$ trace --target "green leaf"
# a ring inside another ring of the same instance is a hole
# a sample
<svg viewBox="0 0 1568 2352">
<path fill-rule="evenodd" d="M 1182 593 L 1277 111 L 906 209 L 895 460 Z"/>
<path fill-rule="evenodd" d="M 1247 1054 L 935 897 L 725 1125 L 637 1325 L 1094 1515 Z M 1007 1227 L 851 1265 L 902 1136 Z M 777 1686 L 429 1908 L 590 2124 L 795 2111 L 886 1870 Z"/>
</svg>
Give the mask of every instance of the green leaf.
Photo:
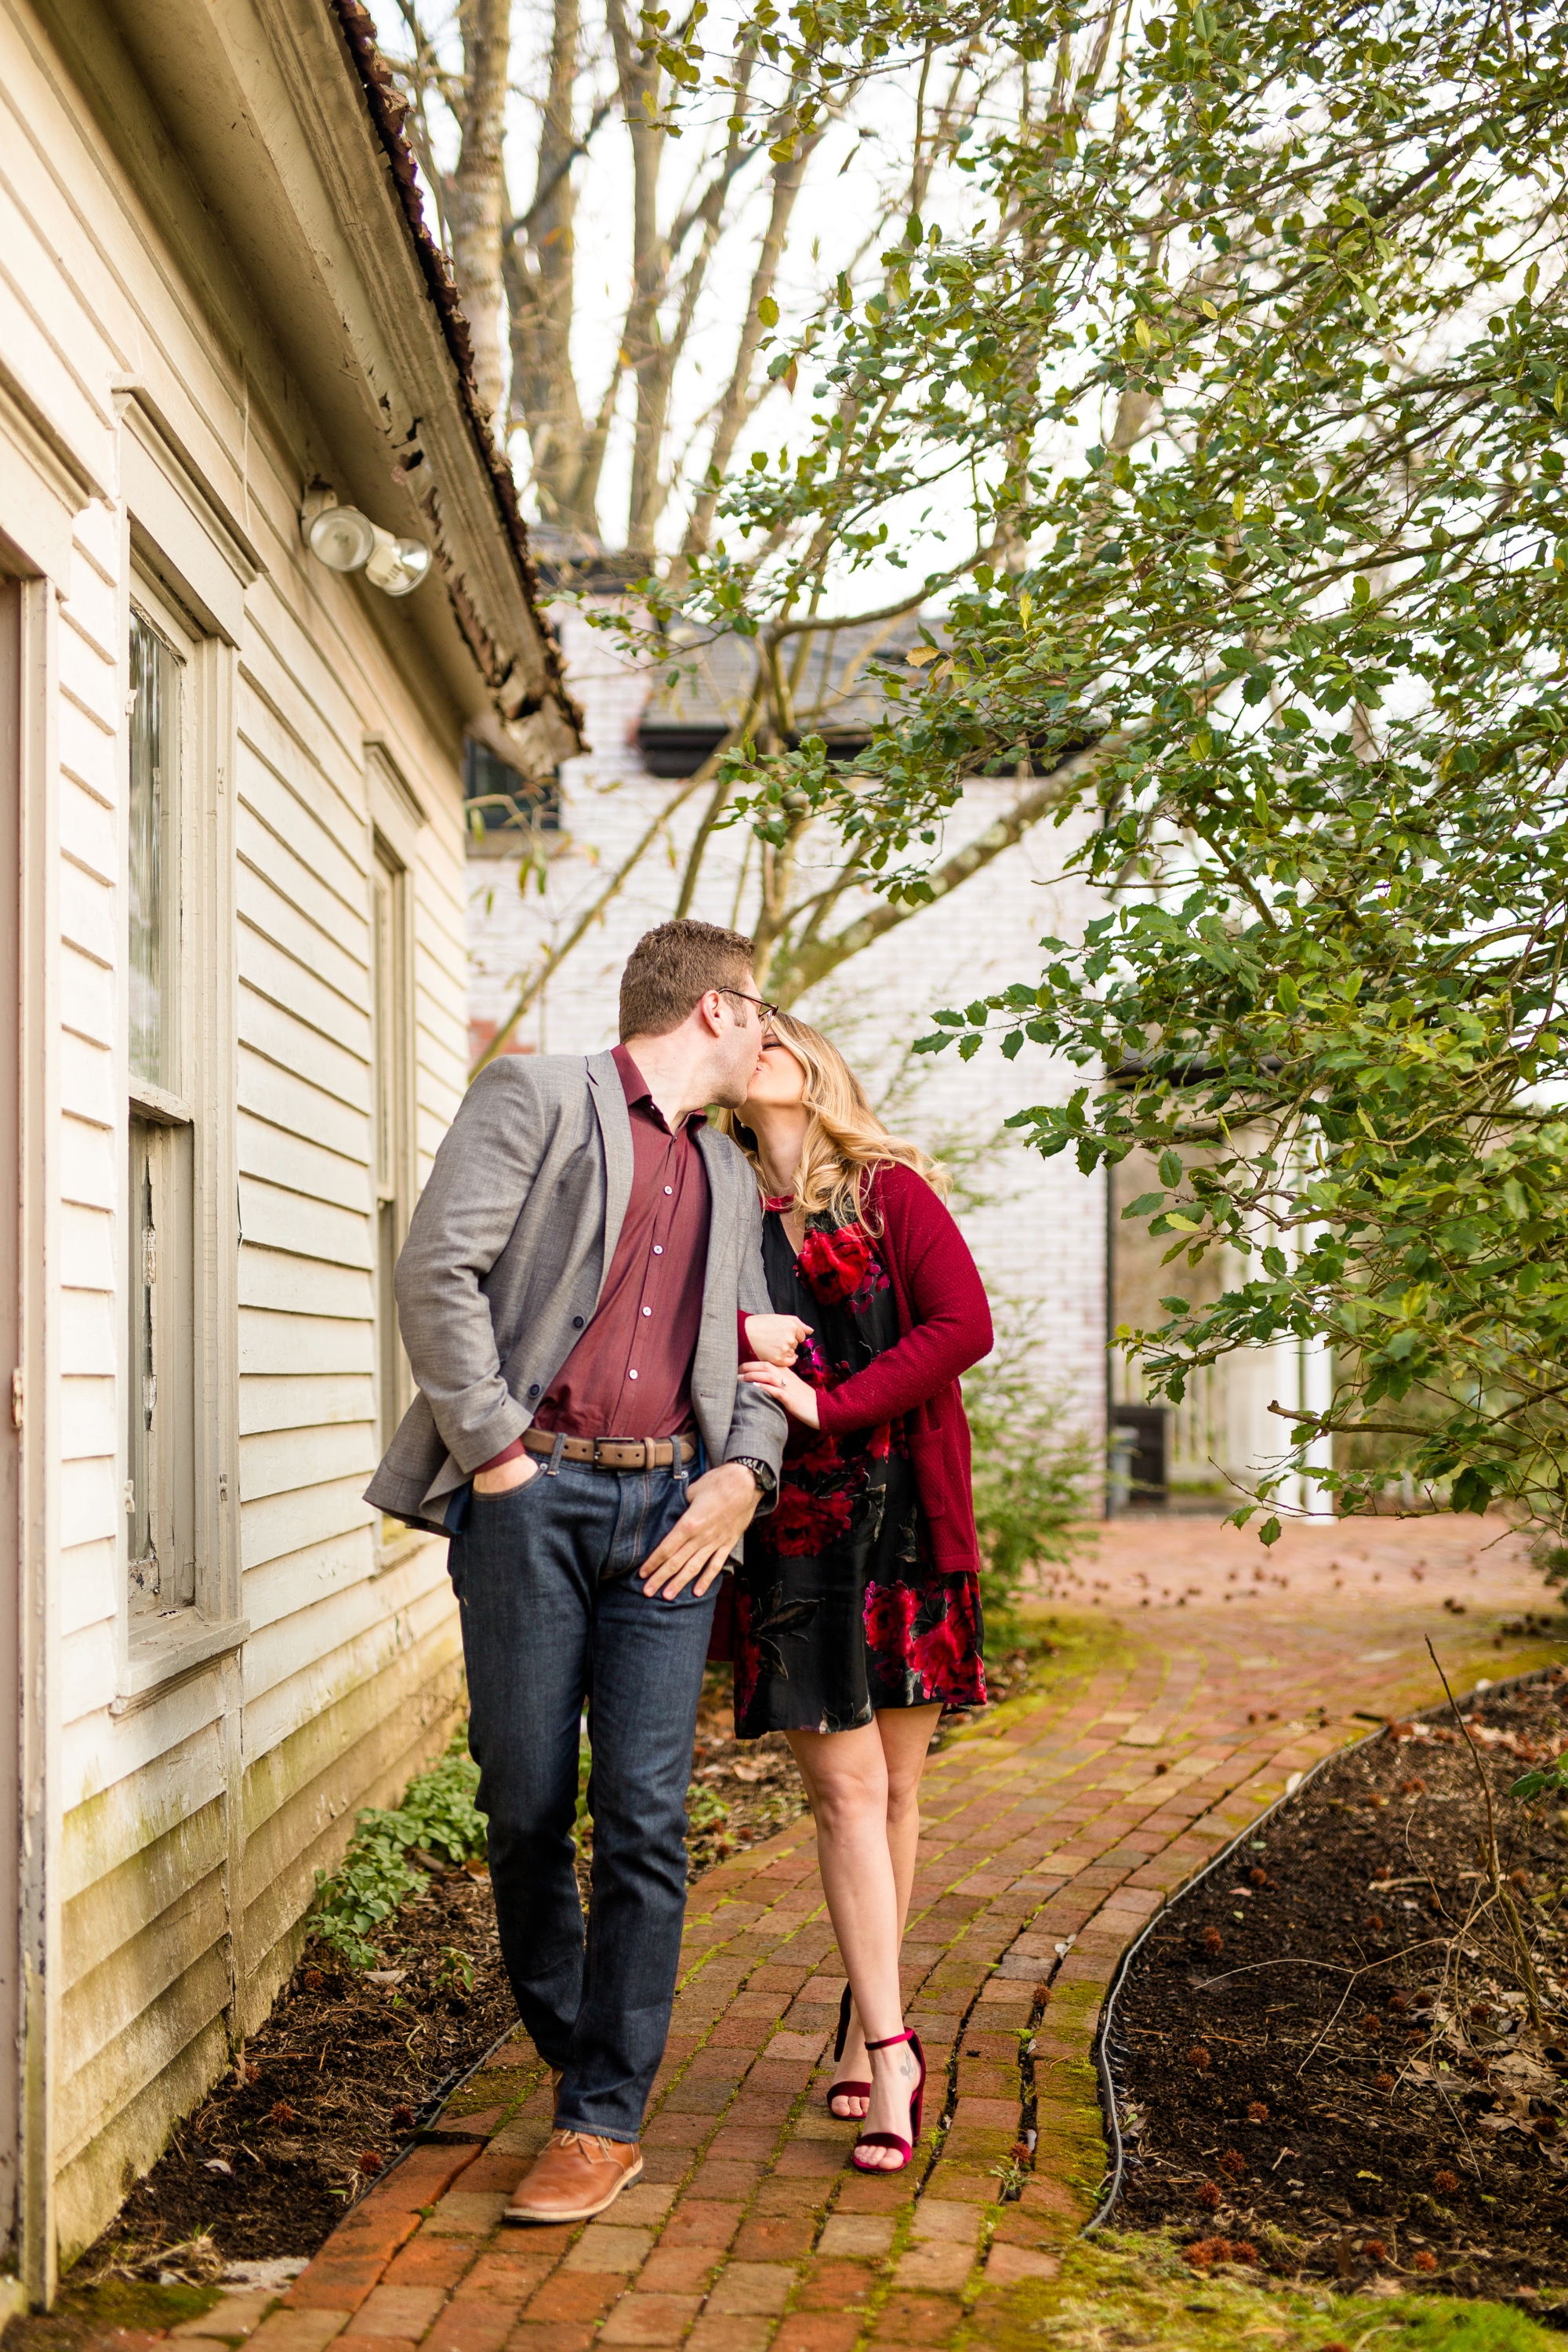
<svg viewBox="0 0 1568 2352">
<path fill-rule="evenodd" d="M 1267 1547 L 1272 1547 L 1279 1538 L 1281 1531 L 1280 1523 L 1278 1517 L 1271 1516 L 1264 1524 L 1258 1532 L 1260 1542 Z"/>
<path fill-rule="evenodd" d="M 757 315 L 764 328 L 772 328 L 777 325 L 780 314 L 777 303 L 772 296 L 764 296 L 758 301 Z"/>
<path fill-rule="evenodd" d="M 1462 1470 L 1453 1482 L 1450 1496 L 1450 1507 L 1455 1512 L 1484 1515 L 1490 1505 L 1493 1490 L 1491 1482 L 1480 1469 L 1471 1465 Z"/>
</svg>

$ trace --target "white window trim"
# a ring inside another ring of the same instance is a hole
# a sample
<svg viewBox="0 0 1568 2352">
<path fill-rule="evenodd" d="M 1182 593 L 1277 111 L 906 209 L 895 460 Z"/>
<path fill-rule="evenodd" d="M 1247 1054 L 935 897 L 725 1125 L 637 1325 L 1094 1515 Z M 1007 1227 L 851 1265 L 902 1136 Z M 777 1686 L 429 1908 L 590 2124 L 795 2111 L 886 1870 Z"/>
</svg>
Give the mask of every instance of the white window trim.
<svg viewBox="0 0 1568 2352">
<path fill-rule="evenodd" d="M 424 809 L 382 735 L 364 738 L 368 829 L 367 890 L 369 904 L 372 986 L 372 1053 L 379 1059 L 382 1043 L 374 990 L 374 886 L 377 867 L 395 877 L 398 930 L 395 1054 L 398 1083 L 394 1110 L 393 1177 L 397 1215 L 396 1246 L 402 1247 L 417 1190 L 417 1063 L 416 1008 L 416 899 L 419 834 L 426 821 Z M 384 1391 L 384 1324 L 386 1286 L 383 1278 L 376 1138 L 372 1129 L 367 1172 L 374 1310 L 375 1422 L 377 1450 L 389 1417 Z M 428 1539 L 424 1532 L 378 1518 L 372 1537 L 375 1574 L 384 1573 Z M 399 1416 L 413 1396 L 413 1379 L 400 1349 Z M 372 1066 L 373 1121 L 380 1101 L 380 1071 Z"/>
<path fill-rule="evenodd" d="M 129 987 L 122 987 L 118 1058 L 124 1134 L 120 1164 L 128 1171 L 131 1116 L 194 1129 L 190 1286 L 192 1318 L 192 1527 L 195 1583 L 194 1602 L 165 1617 L 132 1614 L 122 1521 L 117 1630 L 117 1714 L 149 1704 L 174 1682 L 240 1647 L 250 1629 L 242 1612 L 238 1450 L 238 1253 L 234 825 L 235 655 L 228 633 L 212 629 L 212 600 L 190 569 L 228 570 L 224 550 L 182 530 L 183 545 L 171 551 L 167 518 L 176 499 L 185 525 L 197 521 L 172 469 L 151 518 L 129 500 L 121 555 L 130 589 L 121 618 L 121 660 L 127 660 L 133 604 L 184 656 L 178 859 L 180 888 L 179 1089 L 172 1092 L 132 1076 L 129 1064 Z M 129 975 L 129 895 L 122 887 L 119 963 Z M 127 1199 L 118 1256 L 127 1281 L 131 1205 Z M 128 720 L 119 773 L 129 776 Z M 126 1406 L 121 1402 L 120 1444 L 125 1444 Z"/>
</svg>

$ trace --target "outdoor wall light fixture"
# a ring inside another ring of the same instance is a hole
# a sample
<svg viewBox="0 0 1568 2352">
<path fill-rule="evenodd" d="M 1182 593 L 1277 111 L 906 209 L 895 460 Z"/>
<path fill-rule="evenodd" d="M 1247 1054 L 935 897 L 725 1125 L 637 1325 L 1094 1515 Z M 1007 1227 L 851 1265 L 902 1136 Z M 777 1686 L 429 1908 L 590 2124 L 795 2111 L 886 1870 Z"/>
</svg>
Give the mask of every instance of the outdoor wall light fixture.
<svg viewBox="0 0 1568 2352">
<path fill-rule="evenodd" d="M 417 586 L 428 572 L 431 557 L 429 547 L 418 539 L 397 537 L 375 525 L 358 509 L 338 504 L 335 492 L 319 486 L 308 493 L 301 513 L 301 531 L 310 551 L 330 568 L 343 573 L 363 569 L 373 584 L 392 597 L 405 595 Z"/>
</svg>

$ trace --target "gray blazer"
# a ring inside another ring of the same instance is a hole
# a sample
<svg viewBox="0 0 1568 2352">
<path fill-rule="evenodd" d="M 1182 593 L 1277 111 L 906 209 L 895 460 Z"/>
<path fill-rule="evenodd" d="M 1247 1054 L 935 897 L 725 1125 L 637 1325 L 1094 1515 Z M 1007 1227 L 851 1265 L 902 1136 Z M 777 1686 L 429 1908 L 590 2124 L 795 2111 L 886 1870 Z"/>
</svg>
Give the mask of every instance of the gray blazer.
<svg viewBox="0 0 1568 2352">
<path fill-rule="evenodd" d="M 630 1114 L 612 1053 L 588 1056 L 498 1056 L 471 1085 L 437 1153 L 395 1271 L 401 1334 L 419 1389 L 364 1496 L 381 1511 L 443 1532 L 447 1498 L 523 1432 L 596 1307 L 621 1230 L 634 1174 Z M 753 1172 L 731 1140 L 705 1127 L 698 1130 L 710 1183 L 710 1218 L 701 1319 L 692 1371 L 693 1409 L 710 1464 L 748 1455 L 780 1468 L 787 1429 L 783 1410 L 761 1391 L 738 1382 L 737 1314 L 771 1311 L 761 1255 L 761 1209 Z"/>
</svg>

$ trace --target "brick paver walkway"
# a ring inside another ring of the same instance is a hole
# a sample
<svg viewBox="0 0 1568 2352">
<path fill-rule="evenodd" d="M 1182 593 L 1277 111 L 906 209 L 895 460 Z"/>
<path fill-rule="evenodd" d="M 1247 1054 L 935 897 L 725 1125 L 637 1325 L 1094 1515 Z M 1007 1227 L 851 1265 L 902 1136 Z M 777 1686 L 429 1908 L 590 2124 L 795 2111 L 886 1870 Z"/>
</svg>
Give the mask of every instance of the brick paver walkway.
<svg viewBox="0 0 1568 2352">
<path fill-rule="evenodd" d="M 520 2040 L 468 2086 L 435 2135 L 363 2199 L 279 2305 L 237 2297 L 177 2333 L 211 2338 L 253 2331 L 259 2352 L 584 2352 L 589 2345 L 682 2347 L 700 2352 L 853 2352 L 855 2346 L 984 2344 L 1090 2211 L 1105 2165 L 1090 2054 L 1100 2004 L 1120 1952 L 1158 1906 L 1299 1774 L 1381 1717 L 1433 1700 L 1422 1634 L 1434 1630 L 1460 1688 L 1557 1654 L 1494 1632 L 1503 1608 L 1542 1596 L 1513 1566 L 1488 1570 L 1502 1607 L 1484 1610 L 1458 1553 L 1446 1565 L 1469 1596 L 1463 1622 L 1442 1608 L 1443 1582 L 1296 1596 L 1283 1585 L 1242 1611 L 1208 1593 L 1194 1605 L 1129 1612 L 1104 1627 L 1100 1663 L 975 1726 L 932 1760 L 906 1961 L 908 2014 L 921 2034 L 933 2076 L 919 2165 L 898 2179 L 865 2179 L 846 2166 L 854 2131 L 829 2117 L 821 2098 L 843 1977 L 822 1900 L 809 1819 L 703 1875 L 692 1890 L 672 2036 L 649 2108 L 644 2179 L 585 2229 L 503 2230 L 499 2216 L 550 2128 L 549 2088 L 535 2051 Z M 1032 2025 L 1039 2161 L 1016 2201 L 1001 2202 L 998 2172 L 1020 2128 L 1021 2052 Z M 1101 1565 L 1134 1592 L 1151 1538 L 1122 1528 Z"/>
</svg>

